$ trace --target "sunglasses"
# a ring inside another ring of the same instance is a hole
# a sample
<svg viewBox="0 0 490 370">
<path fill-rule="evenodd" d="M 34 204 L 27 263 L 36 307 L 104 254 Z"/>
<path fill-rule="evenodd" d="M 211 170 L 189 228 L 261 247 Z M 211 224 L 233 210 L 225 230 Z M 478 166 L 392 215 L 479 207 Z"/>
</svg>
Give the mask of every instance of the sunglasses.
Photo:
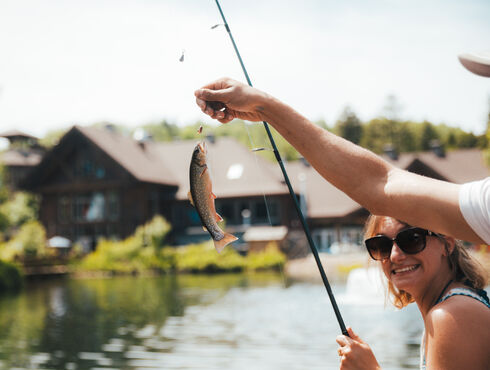
<svg viewBox="0 0 490 370">
<path fill-rule="evenodd" d="M 379 235 L 365 240 L 365 244 L 370 255 L 375 260 L 383 260 L 390 257 L 394 241 L 400 249 L 406 254 L 415 254 L 420 252 L 426 248 L 426 236 L 439 236 L 439 235 L 430 231 L 416 227 L 412 227 L 403 230 L 398 233 L 395 238 L 392 239 L 384 235 Z"/>
</svg>

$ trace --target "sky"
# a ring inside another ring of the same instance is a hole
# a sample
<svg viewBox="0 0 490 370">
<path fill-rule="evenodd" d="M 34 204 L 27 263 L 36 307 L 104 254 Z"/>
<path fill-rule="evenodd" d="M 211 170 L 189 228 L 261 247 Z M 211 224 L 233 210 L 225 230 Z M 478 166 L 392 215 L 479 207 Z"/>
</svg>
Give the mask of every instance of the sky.
<svg viewBox="0 0 490 370">
<path fill-rule="evenodd" d="M 410 0 L 358 0 L 344 1 L 322 0 L 247 0 L 221 0 L 222 7 L 254 85 L 284 101 L 312 120 L 322 119 L 332 126 L 347 105 L 364 121 L 384 114 L 388 95 L 394 95 L 399 105 L 398 118 L 446 124 L 479 134 L 484 132 L 489 108 L 490 79 L 473 75 L 461 66 L 457 58 L 460 53 L 490 50 L 490 2 L 482 0 Z M 135 127 L 164 120 L 181 125 L 209 121 L 195 105 L 193 93 L 198 87 L 224 76 L 246 81 L 224 27 L 210 28 L 222 22 L 214 0 L 0 0 L 0 131 L 18 129 L 40 137 L 52 130 L 105 121 Z M 178 61 L 184 52 L 184 62 Z"/>
</svg>

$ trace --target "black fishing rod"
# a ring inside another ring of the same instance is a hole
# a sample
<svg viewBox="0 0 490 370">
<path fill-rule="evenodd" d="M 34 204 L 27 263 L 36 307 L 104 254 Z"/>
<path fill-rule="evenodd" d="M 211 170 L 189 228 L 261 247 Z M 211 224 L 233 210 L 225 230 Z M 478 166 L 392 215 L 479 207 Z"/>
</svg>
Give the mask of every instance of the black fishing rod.
<svg viewBox="0 0 490 370">
<path fill-rule="evenodd" d="M 318 254 L 317 248 L 315 246 L 308 227 L 293 189 L 274 140 L 268 124 L 266 121 L 262 121 L 273 150 L 276 159 L 280 167 L 291 196 L 305 233 L 311 250 L 313 254 L 334 311 L 341 330 L 342 334 L 348 336 L 348 333 L 343 320 L 332 290 Z M 227 22 L 218 0 L 215 0 L 224 23 L 223 24 L 227 31 L 249 86 L 253 86 L 250 79 Z"/>
</svg>

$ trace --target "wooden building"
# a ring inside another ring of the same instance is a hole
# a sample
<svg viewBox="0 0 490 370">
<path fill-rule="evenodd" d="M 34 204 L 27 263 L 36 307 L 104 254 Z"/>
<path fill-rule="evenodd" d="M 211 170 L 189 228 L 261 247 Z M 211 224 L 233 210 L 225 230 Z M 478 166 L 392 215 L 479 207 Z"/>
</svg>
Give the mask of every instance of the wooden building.
<svg viewBox="0 0 490 370">
<path fill-rule="evenodd" d="M 136 140 L 107 129 L 74 126 L 43 158 L 32 170 L 23 182 L 23 187 L 41 195 L 40 220 L 45 225 L 48 237 L 61 236 L 80 242 L 90 251 L 100 237 L 123 238 L 133 233 L 136 227 L 151 219 L 156 214 L 162 214 L 172 225 L 171 243 L 182 244 L 209 239 L 209 235 L 202 228 L 197 214 L 188 201 L 190 159 L 197 140 L 166 142 L 154 142 L 150 139 Z M 226 221 L 226 229 L 240 237 L 252 226 L 284 226 L 290 231 L 302 229 L 278 165 L 268 161 L 231 138 L 219 138 L 207 137 L 208 165 L 212 176 L 217 210 Z M 306 161 L 299 161 L 285 164 L 316 244 L 321 251 L 340 251 L 358 247 L 362 241 L 363 225 L 369 212 L 326 181 Z M 469 149 L 445 153 L 440 151 L 406 154 L 386 159 L 398 167 L 427 176 L 459 183 L 480 179 L 490 175 L 479 150 Z M 267 236 L 262 235 L 262 242 L 267 243 Z M 239 247 L 240 242 L 233 244 Z"/>
<path fill-rule="evenodd" d="M 46 228 L 48 238 L 57 235 L 82 243 L 87 250 L 93 249 L 99 238 L 123 238 L 133 233 L 136 227 L 151 219 L 156 214 L 162 214 L 172 225 L 172 241 L 177 244 L 199 241 L 210 237 L 202 228 L 196 212 L 187 199 L 189 163 L 196 141 L 154 142 L 148 139 L 139 141 L 107 129 L 74 126 L 58 143 L 31 172 L 22 184 L 24 188 L 41 196 L 40 219 Z M 227 230 L 241 235 L 250 224 L 259 225 L 291 225 L 291 202 L 285 185 L 274 172 L 271 164 L 261 158 L 255 159 L 249 151 L 232 139 L 223 138 L 218 140 L 208 139 L 210 170 L 213 176 L 213 189 L 218 198 L 216 202 L 217 210 L 227 221 Z M 267 206 L 264 200 L 264 194 L 267 194 Z"/>
<path fill-rule="evenodd" d="M 8 148 L 0 154 L 0 160 L 7 170 L 7 185 L 10 189 L 15 190 L 19 187 L 19 185 L 25 178 L 32 168 L 38 165 L 45 152 L 44 148 L 38 144 L 38 138 L 20 131 L 18 130 L 10 130 L 0 134 L 0 137 L 9 141 Z"/>
</svg>

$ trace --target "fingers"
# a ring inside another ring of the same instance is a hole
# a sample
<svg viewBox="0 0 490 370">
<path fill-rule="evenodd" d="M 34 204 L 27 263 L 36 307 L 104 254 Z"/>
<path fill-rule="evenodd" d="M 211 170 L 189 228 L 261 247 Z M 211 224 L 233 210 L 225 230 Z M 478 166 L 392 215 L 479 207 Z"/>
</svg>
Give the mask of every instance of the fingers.
<svg viewBox="0 0 490 370">
<path fill-rule="evenodd" d="M 348 337 L 343 335 L 339 335 L 336 337 L 336 341 L 340 346 L 344 346 L 348 345 L 352 341 L 351 338 Z"/>
<path fill-rule="evenodd" d="M 348 335 L 349 333 L 350 338 L 359 342 L 364 343 L 360 337 L 356 334 L 354 332 L 352 328 L 351 327 L 347 327 Z"/>
</svg>

